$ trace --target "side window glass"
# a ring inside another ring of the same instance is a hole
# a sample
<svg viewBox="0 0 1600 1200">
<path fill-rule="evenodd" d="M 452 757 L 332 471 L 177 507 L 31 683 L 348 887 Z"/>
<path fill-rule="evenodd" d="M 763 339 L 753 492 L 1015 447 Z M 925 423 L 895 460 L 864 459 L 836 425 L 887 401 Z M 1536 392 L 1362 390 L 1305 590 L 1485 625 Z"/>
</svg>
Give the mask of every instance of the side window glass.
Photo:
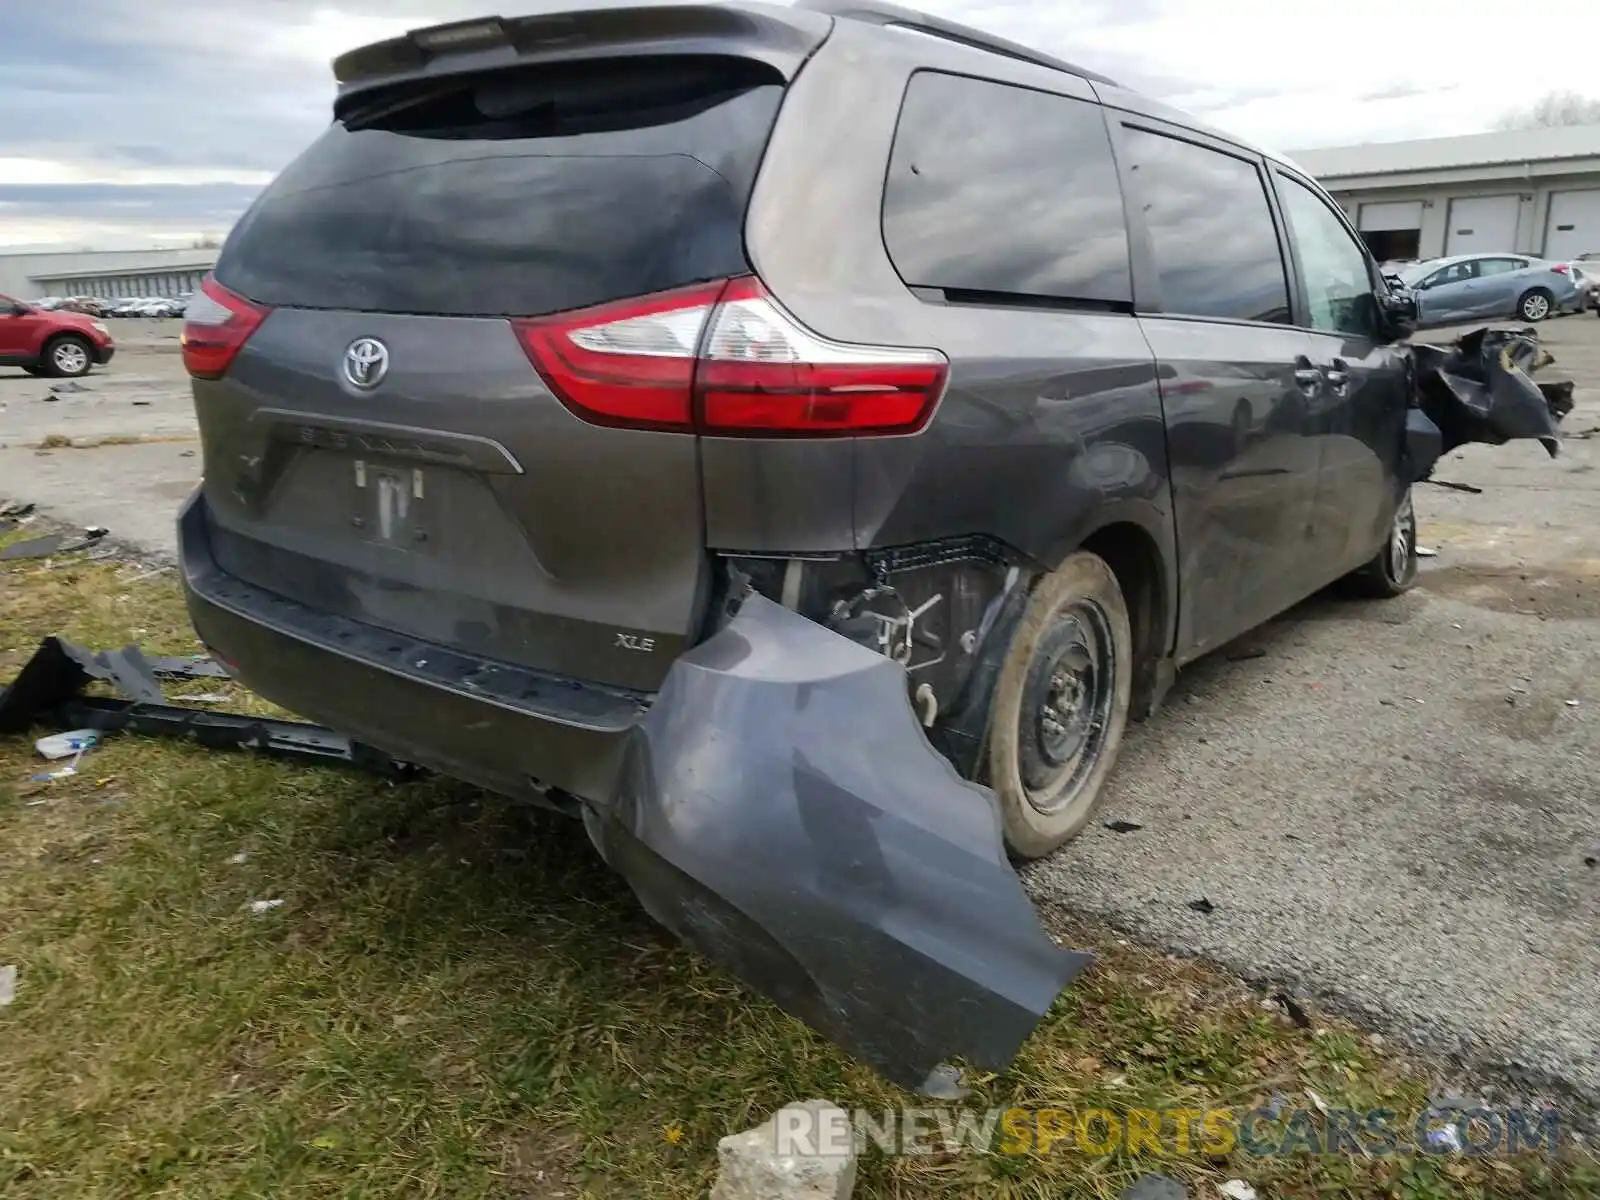
<svg viewBox="0 0 1600 1200">
<path fill-rule="evenodd" d="M 1507 273 L 1519 269 L 1519 265 L 1516 261 L 1508 259 L 1485 259 L 1478 262 L 1480 276 L 1489 276 Z"/>
<path fill-rule="evenodd" d="M 1365 253 L 1322 198 L 1300 182 L 1279 173 L 1280 194 L 1304 277 L 1312 329 L 1373 337 L 1379 331 L 1377 306 Z"/>
<path fill-rule="evenodd" d="M 1124 130 L 1133 192 L 1149 229 L 1155 266 L 1161 282 L 1163 312 L 1195 316 L 1286 323 L 1291 319 L 1284 263 L 1260 171 L 1251 162 L 1172 137 L 1129 127 Z"/>
<path fill-rule="evenodd" d="M 886 248 L 901 278 L 910 286 L 1129 305 L 1133 296 L 1122 194 L 1103 111 L 1090 102 L 1030 89 L 930 71 L 918 71 L 908 83 L 893 144 L 883 199 L 882 226 Z"/>
</svg>

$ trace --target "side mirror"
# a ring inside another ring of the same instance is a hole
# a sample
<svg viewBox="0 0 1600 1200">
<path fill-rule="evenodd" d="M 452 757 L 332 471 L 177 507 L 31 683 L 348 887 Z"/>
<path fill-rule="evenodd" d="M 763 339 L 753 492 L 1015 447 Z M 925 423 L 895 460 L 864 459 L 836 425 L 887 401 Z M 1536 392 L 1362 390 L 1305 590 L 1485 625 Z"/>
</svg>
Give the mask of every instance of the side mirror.
<svg viewBox="0 0 1600 1200">
<path fill-rule="evenodd" d="M 1419 317 L 1418 305 L 1412 292 L 1402 284 L 1398 286 L 1392 284 L 1378 295 L 1381 328 L 1385 337 L 1390 340 L 1398 340 L 1409 336 L 1415 332 Z"/>
</svg>

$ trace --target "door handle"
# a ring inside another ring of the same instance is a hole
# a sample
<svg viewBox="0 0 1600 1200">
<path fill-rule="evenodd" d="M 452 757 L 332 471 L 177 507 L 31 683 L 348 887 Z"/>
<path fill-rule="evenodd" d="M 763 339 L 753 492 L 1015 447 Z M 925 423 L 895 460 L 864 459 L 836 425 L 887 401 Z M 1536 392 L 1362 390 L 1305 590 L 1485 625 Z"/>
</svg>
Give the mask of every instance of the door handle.
<svg viewBox="0 0 1600 1200">
<path fill-rule="evenodd" d="M 1306 398 L 1311 399 L 1316 397 L 1320 390 L 1323 380 L 1323 374 L 1316 368 L 1297 368 L 1294 373 L 1296 385 Z"/>
<path fill-rule="evenodd" d="M 1334 395 L 1341 398 L 1348 396 L 1351 377 L 1348 366 L 1344 361 L 1335 359 L 1326 374 L 1326 378 Z"/>
</svg>

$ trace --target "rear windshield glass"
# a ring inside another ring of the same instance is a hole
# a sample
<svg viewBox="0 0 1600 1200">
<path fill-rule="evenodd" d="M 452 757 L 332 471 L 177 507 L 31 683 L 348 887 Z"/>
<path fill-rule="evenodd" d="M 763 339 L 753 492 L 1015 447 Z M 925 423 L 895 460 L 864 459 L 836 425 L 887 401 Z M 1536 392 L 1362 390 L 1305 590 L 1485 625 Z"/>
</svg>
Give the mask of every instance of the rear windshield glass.
<svg viewBox="0 0 1600 1200">
<path fill-rule="evenodd" d="M 220 283 L 249 298 L 273 306 L 475 316 L 540 315 L 744 272 L 742 223 L 749 192 L 782 96 L 782 82 L 765 67 L 742 60 L 674 58 L 508 72 L 442 84 L 418 85 L 345 114 L 268 188 L 230 234 L 215 270 Z"/>
</svg>

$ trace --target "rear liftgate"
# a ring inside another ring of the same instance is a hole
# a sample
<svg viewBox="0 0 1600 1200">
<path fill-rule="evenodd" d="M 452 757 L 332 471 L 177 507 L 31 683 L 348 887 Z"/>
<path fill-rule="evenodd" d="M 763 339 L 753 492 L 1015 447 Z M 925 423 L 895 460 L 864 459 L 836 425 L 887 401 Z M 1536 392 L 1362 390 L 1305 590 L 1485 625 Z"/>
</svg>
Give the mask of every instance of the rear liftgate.
<svg viewBox="0 0 1600 1200">
<path fill-rule="evenodd" d="M 653 916 L 689 944 L 898 1084 L 932 1094 L 951 1094 L 946 1060 L 959 1057 L 986 1071 L 1004 1068 L 1061 991 L 1091 959 L 1057 947 L 1041 927 L 1004 852 L 997 805 L 989 790 L 963 780 L 929 744 L 909 705 L 902 666 L 755 593 L 723 629 L 675 662 L 651 711 L 634 735 L 612 806 L 585 810 L 591 838 Z"/>
</svg>

